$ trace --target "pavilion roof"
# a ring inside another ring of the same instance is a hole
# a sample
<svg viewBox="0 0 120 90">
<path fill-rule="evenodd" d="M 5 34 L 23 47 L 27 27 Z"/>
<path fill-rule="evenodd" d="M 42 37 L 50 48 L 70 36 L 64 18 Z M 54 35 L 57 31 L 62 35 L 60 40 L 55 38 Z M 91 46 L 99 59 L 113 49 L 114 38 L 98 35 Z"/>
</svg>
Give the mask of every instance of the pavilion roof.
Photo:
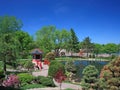
<svg viewBox="0 0 120 90">
<path fill-rule="evenodd" d="M 36 48 L 37 49 L 33 49 L 31 52 L 31 54 L 38 54 L 38 55 L 43 53 L 40 49 Z"/>
</svg>

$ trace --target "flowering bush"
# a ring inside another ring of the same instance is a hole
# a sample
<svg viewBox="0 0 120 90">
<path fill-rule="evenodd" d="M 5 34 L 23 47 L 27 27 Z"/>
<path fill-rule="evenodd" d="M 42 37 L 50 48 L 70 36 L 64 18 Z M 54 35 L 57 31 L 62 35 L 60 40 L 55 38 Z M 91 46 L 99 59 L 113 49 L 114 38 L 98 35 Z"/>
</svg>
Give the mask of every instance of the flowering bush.
<svg viewBox="0 0 120 90">
<path fill-rule="evenodd" d="M 18 88 L 19 86 L 19 80 L 17 76 L 15 75 L 9 75 L 7 79 L 3 81 L 2 85 L 6 87 L 13 87 Z"/>
</svg>

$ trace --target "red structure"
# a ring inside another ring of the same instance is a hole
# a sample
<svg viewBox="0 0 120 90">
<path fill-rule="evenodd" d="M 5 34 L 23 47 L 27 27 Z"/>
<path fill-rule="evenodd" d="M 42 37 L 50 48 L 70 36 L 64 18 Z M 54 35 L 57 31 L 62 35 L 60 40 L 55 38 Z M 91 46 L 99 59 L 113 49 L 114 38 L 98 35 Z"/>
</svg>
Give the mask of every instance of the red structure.
<svg viewBox="0 0 120 90">
<path fill-rule="evenodd" d="M 33 50 L 32 49 L 31 53 L 33 57 L 33 59 L 39 60 L 42 61 L 42 54 L 43 52 L 39 49 L 38 48 Z"/>
<path fill-rule="evenodd" d="M 42 69 L 42 54 L 43 52 L 39 49 L 38 48 L 33 50 L 32 49 L 31 53 L 33 57 L 32 63 L 36 64 L 34 65 L 35 69 L 37 66 L 38 69 Z"/>
</svg>

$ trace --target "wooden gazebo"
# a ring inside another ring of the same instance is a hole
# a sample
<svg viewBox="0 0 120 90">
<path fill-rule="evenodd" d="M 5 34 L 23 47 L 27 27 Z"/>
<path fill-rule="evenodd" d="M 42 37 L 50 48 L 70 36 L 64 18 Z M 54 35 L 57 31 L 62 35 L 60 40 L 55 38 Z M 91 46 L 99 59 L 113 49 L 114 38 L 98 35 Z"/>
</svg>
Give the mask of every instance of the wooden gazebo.
<svg viewBox="0 0 120 90">
<path fill-rule="evenodd" d="M 42 55 L 43 53 L 40 49 L 36 48 L 37 49 L 33 49 L 31 52 L 31 56 L 32 54 L 33 59 L 42 61 Z"/>
</svg>

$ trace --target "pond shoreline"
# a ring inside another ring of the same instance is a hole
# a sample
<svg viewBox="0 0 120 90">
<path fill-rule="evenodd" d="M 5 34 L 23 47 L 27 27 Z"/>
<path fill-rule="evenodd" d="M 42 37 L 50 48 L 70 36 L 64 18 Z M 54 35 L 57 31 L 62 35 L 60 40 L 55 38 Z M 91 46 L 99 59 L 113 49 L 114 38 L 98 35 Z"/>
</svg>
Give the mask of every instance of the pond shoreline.
<svg viewBox="0 0 120 90">
<path fill-rule="evenodd" d="M 75 60 L 80 61 L 108 61 L 108 62 L 112 60 L 100 59 L 90 58 L 86 59 L 78 58 L 60 58 L 62 59 L 57 59 L 55 60 L 62 61 L 77 61 Z"/>
</svg>

